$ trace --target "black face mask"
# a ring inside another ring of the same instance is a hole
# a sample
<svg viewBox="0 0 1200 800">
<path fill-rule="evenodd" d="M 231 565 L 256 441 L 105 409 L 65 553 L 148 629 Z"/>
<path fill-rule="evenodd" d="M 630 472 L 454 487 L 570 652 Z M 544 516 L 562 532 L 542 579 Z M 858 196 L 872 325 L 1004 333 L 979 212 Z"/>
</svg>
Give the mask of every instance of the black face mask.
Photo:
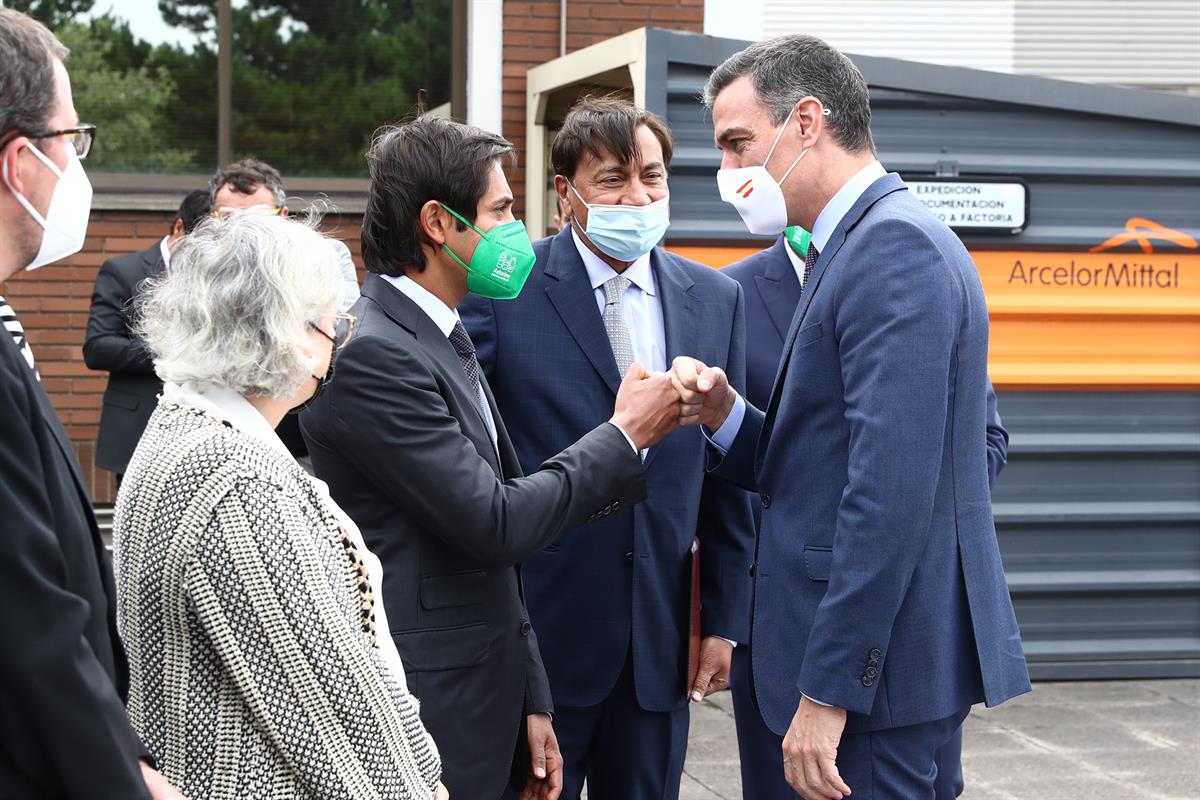
<svg viewBox="0 0 1200 800">
<path fill-rule="evenodd" d="M 290 415 L 298 414 L 306 410 L 320 397 L 332 380 L 334 372 L 334 357 L 336 353 L 336 341 L 317 326 L 313 325 L 312 328 L 330 340 L 335 346 L 331 350 L 329 364 L 324 376 L 310 375 L 317 382 L 317 386 L 313 394 L 301 404 L 286 412 Z"/>
</svg>

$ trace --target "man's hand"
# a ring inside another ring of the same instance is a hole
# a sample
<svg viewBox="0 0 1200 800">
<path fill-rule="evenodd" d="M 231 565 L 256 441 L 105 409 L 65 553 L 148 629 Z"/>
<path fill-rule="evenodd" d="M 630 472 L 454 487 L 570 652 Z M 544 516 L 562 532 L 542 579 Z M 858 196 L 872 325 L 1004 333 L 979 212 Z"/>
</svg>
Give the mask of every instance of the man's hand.
<svg viewBox="0 0 1200 800">
<path fill-rule="evenodd" d="M 668 373 L 649 374 L 641 363 L 635 362 L 629 368 L 619 388 L 616 400 L 614 414 L 610 421 L 626 432 L 639 451 L 655 445 L 676 427 L 679 415 L 678 396 Z"/>
<path fill-rule="evenodd" d="M 700 647 L 699 665 L 695 681 L 691 691 L 691 702 L 699 702 L 708 695 L 728 688 L 731 662 L 734 647 L 729 641 L 717 636 L 707 636 L 702 639 Z"/>
<path fill-rule="evenodd" d="M 143 779 L 150 794 L 152 800 L 185 800 L 184 795 L 172 786 L 163 776 L 144 761 L 139 760 Z"/>
<path fill-rule="evenodd" d="M 557 800 L 561 792 L 563 784 L 563 762 L 550 716 L 544 712 L 527 715 L 527 733 L 531 755 L 530 776 L 520 796 L 520 800 Z"/>
<path fill-rule="evenodd" d="M 679 425 L 703 424 L 714 432 L 721 427 L 734 405 L 736 394 L 729 385 L 727 377 L 720 367 L 709 367 L 694 358 L 684 356 L 675 358 L 670 374 L 672 382 L 679 397 Z"/>
<path fill-rule="evenodd" d="M 450 795 L 447 788 L 439 780 L 435 793 L 434 800 L 450 800 Z"/>
<path fill-rule="evenodd" d="M 851 790 L 842 780 L 836 766 L 837 749 L 846 723 L 846 709 L 823 706 L 803 696 L 783 741 L 783 755 L 785 779 L 805 800 L 838 800 L 851 794 Z"/>
</svg>

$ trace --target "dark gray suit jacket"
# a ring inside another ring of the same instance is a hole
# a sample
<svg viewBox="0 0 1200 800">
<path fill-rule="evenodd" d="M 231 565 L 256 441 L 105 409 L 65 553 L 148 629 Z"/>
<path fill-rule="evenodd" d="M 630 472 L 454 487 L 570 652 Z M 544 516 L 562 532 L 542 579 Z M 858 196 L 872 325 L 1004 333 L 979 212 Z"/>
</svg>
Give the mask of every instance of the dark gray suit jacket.
<svg viewBox="0 0 1200 800">
<path fill-rule="evenodd" d="M 603 423 L 525 478 L 486 381 L 484 385 L 499 437 L 494 446 L 475 394 L 449 341 L 419 306 L 381 278 L 371 274 L 351 312 L 359 318 L 353 338 L 336 358 L 336 375 L 326 393 L 300 419 L 317 475 L 328 483 L 333 497 L 359 525 L 368 545 L 383 563 L 385 601 L 391 632 L 404 663 L 410 688 L 422 700 L 421 716 L 438 745 L 444 761 L 444 781 L 454 798 L 499 798 L 511 771 L 525 713 L 552 710 L 549 687 L 525 606 L 518 564 L 556 539 L 565 530 L 645 499 L 646 486 L 641 461 L 617 428 Z"/>
<path fill-rule="evenodd" d="M 83 353 L 85 362 L 90 369 L 109 372 L 110 376 L 104 397 L 96 453 L 96 465 L 117 473 L 123 473 L 155 407 L 162 385 L 155 373 L 150 353 L 131 333 L 135 301 L 143 282 L 160 274 L 164 267 L 159 243 L 143 251 L 110 259 L 101 266 L 95 284 Z"/>
</svg>

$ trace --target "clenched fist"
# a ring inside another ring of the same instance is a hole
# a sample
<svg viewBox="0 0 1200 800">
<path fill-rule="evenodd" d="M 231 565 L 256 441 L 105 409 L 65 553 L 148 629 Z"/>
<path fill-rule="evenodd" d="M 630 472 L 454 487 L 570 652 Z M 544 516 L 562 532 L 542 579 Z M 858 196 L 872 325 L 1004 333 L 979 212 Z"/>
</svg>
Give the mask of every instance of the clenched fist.
<svg viewBox="0 0 1200 800">
<path fill-rule="evenodd" d="M 636 362 L 631 365 L 622 382 L 617 395 L 614 414 L 610 421 L 626 432 L 640 451 L 656 444 L 677 426 L 679 414 L 679 399 L 669 373 L 648 373 L 642 364 Z"/>
<path fill-rule="evenodd" d="M 703 424 L 714 432 L 719 429 L 734 406 L 736 394 L 729 384 L 727 376 L 721 368 L 708 366 L 694 358 L 683 356 L 675 359 L 670 373 L 671 379 L 679 398 L 679 425 Z"/>
</svg>

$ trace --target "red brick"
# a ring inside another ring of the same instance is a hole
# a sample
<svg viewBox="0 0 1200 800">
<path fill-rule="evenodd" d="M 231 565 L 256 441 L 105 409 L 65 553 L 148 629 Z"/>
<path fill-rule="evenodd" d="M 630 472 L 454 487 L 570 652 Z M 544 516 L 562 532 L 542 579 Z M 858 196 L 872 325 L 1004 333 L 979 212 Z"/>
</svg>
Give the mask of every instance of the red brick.
<svg viewBox="0 0 1200 800">
<path fill-rule="evenodd" d="M 81 362 L 52 362 L 39 361 L 38 366 L 39 371 L 43 376 L 58 377 L 86 377 L 91 371 Z"/>
<path fill-rule="evenodd" d="M 72 424 L 63 426 L 67 428 L 68 437 L 73 441 L 94 442 L 98 435 L 98 425 L 77 425 Z M 94 470 L 94 460 L 92 466 Z"/>
<path fill-rule="evenodd" d="M 89 223 L 88 228 L 88 236 L 104 237 L 108 236 L 117 237 L 132 237 L 134 234 L 134 225 L 129 222 L 115 222 L 111 221 L 97 222 L 94 212 L 92 219 Z"/>
<path fill-rule="evenodd" d="M 159 240 L 151 238 L 106 238 L 104 244 L 104 248 L 107 253 L 112 254 L 120 254 L 138 252 L 146 249 L 151 245 L 155 244 Z"/>
<path fill-rule="evenodd" d="M 38 352 L 42 351 L 40 345 L 82 345 L 85 337 L 85 331 L 72 329 L 65 330 L 59 329 L 52 329 L 38 330 L 30 329 L 27 334 L 32 345 L 38 348 Z"/>
<path fill-rule="evenodd" d="M 507 7 L 504 25 L 505 35 L 510 31 L 551 32 L 557 33 L 559 29 L 559 19 L 550 17 L 531 17 L 509 16 Z"/>
<path fill-rule="evenodd" d="M 590 11 L 590 16 L 595 19 L 604 19 L 626 21 L 644 21 L 649 19 L 649 8 L 642 6 L 629 6 L 623 5 L 614 7 L 602 6 L 591 6 Z"/>
<path fill-rule="evenodd" d="M 44 298 L 40 304 L 41 310 L 50 312 L 63 311 L 69 312 L 74 311 L 88 312 L 90 308 L 90 300 L 79 298 Z"/>
<path fill-rule="evenodd" d="M 664 7 L 653 9 L 650 15 L 651 22 L 656 26 L 671 28 L 680 26 L 661 23 L 692 23 L 694 31 L 701 32 L 703 25 L 703 10 L 694 8 Z"/>
</svg>

